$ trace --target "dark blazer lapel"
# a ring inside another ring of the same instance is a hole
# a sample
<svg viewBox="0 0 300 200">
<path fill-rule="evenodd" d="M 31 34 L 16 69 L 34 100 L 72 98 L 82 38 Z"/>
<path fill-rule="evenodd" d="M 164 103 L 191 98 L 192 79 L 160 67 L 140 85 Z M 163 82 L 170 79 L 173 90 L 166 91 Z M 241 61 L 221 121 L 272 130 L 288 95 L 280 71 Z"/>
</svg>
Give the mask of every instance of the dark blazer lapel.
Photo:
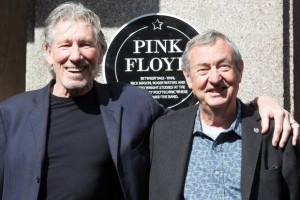
<svg viewBox="0 0 300 200">
<path fill-rule="evenodd" d="M 105 129 L 108 140 L 113 161 L 117 164 L 117 160 L 119 144 L 119 137 L 121 126 L 121 114 L 122 108 L 120 104 L 115 102 L 110 101 L 108 105 L 101 105 L 100 108 L 101 111 Z"/>
<path fill-rule="evenodd" d="M 255 172 L 260 151 L 262 138 L 261 133 L 260 117 L 259 117 L 258 113 L 254 113 L 247 108 L 243 104 L 242 109 L 242 158 L 241 181 L 241 186 L 242 198 L 243 200 L 250 199 L 250 196 L 254 178 Z"/>
<path fill-rule="evenodd" d="M 98 101 L 100 105 L 100 109 L 102 116 L 107 137 L 113 161 L 118 167 L 118 156 L 119 142 L 121 127 L 122 105 L 118 102 L 112 100 L 112 95 L 106 85 L 103 85 L 96 82 L 94 82 L 96 90 Z"/>
<path fill-rule="evenodd" d="M 29 123 L 30 123 L 33 130 L 33 134 L 35 139 L 35 143 L 37 148 L 38 154 L 41 164 L 42 164 L 45 152 L 47 129 L 49 110 L 49 101 L 50 89 L 51 83 L 45 87 L 38 91 L 38 92 L 36 96 L 33 100 L 33 109 L 31 113 L 28 117 L 29 117 Z"/>
<path fill-rule="evenodd" d="M 174 175 L 169 183 L 173 183 L 171 187 L 171 191 L 175 191 L 171 194 L 173 195 L 171 199 L 178 199 L 178 197 L 182 197 L 188 163 L 191 147 L 192 138 L 195 118 L 198 106 L 197 105 L 186 108 L 184 112 L 180 112 L 174 120 L 172 128 L 173 127 L 172 131 L 174 131 L 173 137 L 172 141 L 174 149 L 177 149 L 178 151 L 173 160 L 174 160 L 173 167 L 169 170 L 174 170 Z"/>
</svg>

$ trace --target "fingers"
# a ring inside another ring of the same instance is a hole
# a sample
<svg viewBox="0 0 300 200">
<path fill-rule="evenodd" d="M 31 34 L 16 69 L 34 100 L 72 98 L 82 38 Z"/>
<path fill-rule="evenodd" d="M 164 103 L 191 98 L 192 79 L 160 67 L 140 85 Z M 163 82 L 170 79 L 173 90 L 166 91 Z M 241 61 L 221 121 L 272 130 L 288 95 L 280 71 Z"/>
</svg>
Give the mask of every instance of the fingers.
<svg viewBox="0 0 300 200">
<path fill-rule="evenodd" d="M 278 147 L 278 142 L 280 147 L 282 145 L 284 146 L 287 140 L 290 130 L 287 129 L 290 128 L 288 115 L 287 117 L 286 113 L 288 113 L 283 110 L 282 112 L 276 111 L 278 112 L 274 113 L 274 131 L 273 135 L 272 144 L 273 146 Z M 279 142 L 280 141 L 280 144 Z"/>
<path fill-rule="evenodd" d="M 268 132 L 269 128 L 270 117 L 268 116 L 262 116 L 261 114 L 261 124 L 262 128 L 261 132 L 262 134 L 266 134 Z"/>
<path fill-rule="evenodd" d="M 262 128 L 261 132 L 262 134 L 266 134 L 268 132 L 270 119 L 274 118 L 274 131 L 272 141 L 272 145 L 276 147 L 277 145 L 281 148 L 285 147 L 290 136 L 292 137 L 292 143 L 295 147 L 296 144 L 300 146 L 299 144 L 300 140 L 300 131 L 299 124 L 291 117 L 290 113 L 283 109 L 274 99 L 267 96 L 261 96 L 256 99 L 256 101 L 259 111 L 261 118 L 261 124 Z"/>
<path fill-rule="evenodd" d="M 285 113 L 283 121 L 283 128 L 280 140 L 279 145 L 280 148 L 284 148 L 286 145 L 288 141 L 290 134 L 291 136 L 291 131 L 290 118 L 290 116 L 291 118 L 290 113 L 285 110 Z"/>
<path fill-rule="evenodd" d="M 274 119 L 275 124 L 274 129 L 274 136 L 272 142 L 276 147 L 280 139 L 283 128 L 283 125 L 285 116 L 285 112 L 284 110 L 276 100 L 268 96 L 261 96 L 256 98 L 256 101 L 262 121 L 261 120 L 262 131 L 261 129 L 262 134 L 266 134 L 268 132 L 270 119 Z"/>
<path fill-rule="evenodd" d="M 290 136 L 292 136 L 292 145 L 295 146 L 300 142 L 300 135 L 299 131 L 300 127 L 299 125 L 294 119 L 291 115 L 290 113 L 285 110 L 285 113 L 283 123 L 283 128 L 281 138 L 280 138 L 280 134 L 275 136 L 275 134 L 279 134 L 274 131 L 274 135 L 272 143 L 274 147 L 275 145 L 277 140 L 280 139 L 279 145 L 280 148 L 284 148 Z M 276 122 L 275 125 L 276 127 Z"/>
<path fill-rule="evenodd" d="M 292 129 L 293 133 L 292 143 L 294 147 L 295 146 L 298 145 L 296 144 L 300 142 L 300 138 L 299 131 L 300 127 L 298 123 L 293 119 L 291 117 L 291 122 L 290 124 L 292 125 L 290 125 Z"/>
</svg>

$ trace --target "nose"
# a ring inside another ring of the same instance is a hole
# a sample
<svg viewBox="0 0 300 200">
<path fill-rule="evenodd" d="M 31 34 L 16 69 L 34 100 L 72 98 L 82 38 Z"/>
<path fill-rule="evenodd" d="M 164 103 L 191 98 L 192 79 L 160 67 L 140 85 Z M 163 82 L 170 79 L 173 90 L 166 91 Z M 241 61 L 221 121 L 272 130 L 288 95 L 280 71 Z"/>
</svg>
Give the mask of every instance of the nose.
<svg viewBox="0 0 300 200">
<path fill-rule="evenodd" d="M 222 78 L 217 68 L 211 68 L 210 72 L 209 73 L 208 81 L 212 84 L 218 84 L 222 79 Z"/>
<path fill-rule="evenodd" d="M 80 60 L 82 57 L 82 55 L 79 47 L 75 45 L 75 46 L 72 47 L 69 58 L 70 60 L 75 62 Z"/>
</svg>

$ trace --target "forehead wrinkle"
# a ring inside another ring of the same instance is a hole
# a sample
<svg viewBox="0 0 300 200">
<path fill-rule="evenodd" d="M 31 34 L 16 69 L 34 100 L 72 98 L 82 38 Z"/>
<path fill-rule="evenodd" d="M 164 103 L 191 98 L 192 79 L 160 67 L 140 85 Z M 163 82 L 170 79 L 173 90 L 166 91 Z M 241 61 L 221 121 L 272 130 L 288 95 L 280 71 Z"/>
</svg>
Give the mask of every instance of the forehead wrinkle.
<svg viewBox="0 0 300 200">
<path fill-rule="evenodd" d="M 211 64 L 207 62 L 199 62 L 199 63 L 195 65 L 197 66 L 210 66 Z M 221 63 L 222 63 L 227 60 L 227 56 L 223 56 L 225 57 L 219 59 L 219 61 L 218 59 L 216 63 L 217 65 Z"/>
<path fill-rule="evenodd" d="M 95 37 L 92 29 L 91 26 L 84 21 L 82 20 L 78 20 L 72 21 L 66 20 L 68 21 L 61 21 L 56 24 L 54 35 L 55 33 L 54 38 L 56 42 L 65 42 L 72 41 L 74 38 L 79 39 L 81 40 L 79 41 L 90 41 L 94 43 L 96 42 L 95 39 Z M 81 22 L 82 23 L 84 24 L 84 29 L 90 29 L 91 33 L 91 36 L 90 34 L 86 34 L 85 33 L 84 38 L 76 38 L 78 37 L 76 33 L 79 31 L 81 31 L 79 27 Z M 66 27 L 65 24 L 65 23 L 67 23 Z"/>
<path fill-rule="evenodd" d="M 199 59 L 199 63 L 196 65 L 204 65 L 219 64 L 226 61 L 230 63 L 232 62 L 232 52 L 230 48 L 225 43 L 225 46 L 222 45 L 222 46 L 219 45 L 214 48 L 213 45 L 207 45 L 208 47 L 208 49 L 205 48 L 205 46 L 199 47 L 202 48 L 204 47 L 204 49 L 200 50 L 200 54 L 199 55 L 201 56 L 197 56 L 197 54 L 198 52 L 193 52 L 196 58 L 202 57 L 201 58 L 201 59 L 205 59 L 204 61 L 200 60 Z M 213 48 L 215 49 L 212 49 Z"/>
</svg>

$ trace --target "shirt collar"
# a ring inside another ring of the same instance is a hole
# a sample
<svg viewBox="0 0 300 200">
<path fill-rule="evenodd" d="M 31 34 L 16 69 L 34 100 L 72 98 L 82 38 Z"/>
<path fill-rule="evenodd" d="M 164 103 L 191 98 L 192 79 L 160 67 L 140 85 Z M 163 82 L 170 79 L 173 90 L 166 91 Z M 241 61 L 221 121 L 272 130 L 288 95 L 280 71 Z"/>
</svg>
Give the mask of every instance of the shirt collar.
<svg viewBox="0 0 300 200">
<path fill-rule="evenodd" d="M 239 99 L 237 99 L 237 114 L 235 119 L 232 123 L 230 127 L 228 129 L 224 130 L 224 132 L 228 132 L 232 130 L 237 134 L 240 136 L 242 136 L 241 125 L 242 127 L 241 120 L 241 103 Z M 200 115 L 200 110 L 198 107 L 197 114 L 195 120 L 193 134 L 198 133 L 203 133 L 201 122 Z"/>
</svg>

